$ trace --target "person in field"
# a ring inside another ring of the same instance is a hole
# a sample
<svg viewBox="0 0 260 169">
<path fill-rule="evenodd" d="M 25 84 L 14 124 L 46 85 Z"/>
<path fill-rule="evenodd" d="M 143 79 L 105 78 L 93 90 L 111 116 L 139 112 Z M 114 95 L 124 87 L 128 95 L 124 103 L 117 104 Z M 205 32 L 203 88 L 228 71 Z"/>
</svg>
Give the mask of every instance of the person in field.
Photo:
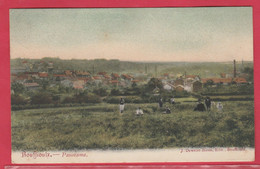
<svg viewBox="0 0 260 169">
<path fill-rule="evenodd" d="M 173 96 L 170 100 L 171 105 L 172 104 L 175 104 L 175 100 Z"/>
<path fill-rule="evenodd" d="M 143 109 L 142 111 L 141 107 L 138 107 L 137 111 L 136 109 L 136 115 L 138 116 L 143 115 Z"/>
<path fill-rule="evenodd" d="M 163 99 L 161 97 L 158 103 L 159 103 L 159 108 L 162 108 L 163 106 Z"/>
<path fill-rule="evenodd" d="M 211 110 L 211 101 L 210 97 L 206 97 L 205 102 L 205 104 L 208 112 L 209 111 Z"/>
<path fill-rule="evenodd" d="M 211 101 L 211 106 L 213 109 L 216 105 L 217 104 L 213 101 Z"/>
<path fill-rule="evenodd" d="M 216 108 L 217 106 L 218 112 L 223 112 L 223 106 L 221 102 L 218 102 Z"/>
<path fill-rule="evenodd" d="M 197 105 L 194 109 L 194 111 L 205 111 L 206 110 L 204 105 L 200 100 Z"/>
<path fill-rule="evenodd" d="M 123 113 L 125 104 L 125 101 L 122 97 L 120 100 L 120 103 L 119 107 L 120 113 Z"/>
<path fill-rule="evenodd" d="M 171 112 L 170 108 L 168 107 L 166 107 L 165 112 L 164 110 L 163 114 L 170 114 Z"/>
<path fill-rule="evenodd" d="M 170 114 L 171 112 L 170 108 L 168 107 L 166 107 L 166 114 Z"/>
</svg>

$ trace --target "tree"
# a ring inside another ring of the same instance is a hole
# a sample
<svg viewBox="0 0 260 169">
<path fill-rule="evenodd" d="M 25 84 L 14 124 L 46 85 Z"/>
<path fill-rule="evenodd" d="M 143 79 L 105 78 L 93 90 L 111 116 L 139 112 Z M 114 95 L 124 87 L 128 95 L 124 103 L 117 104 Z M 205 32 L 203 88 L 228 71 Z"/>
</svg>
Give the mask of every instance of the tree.
<svg viewBox="0 0 260 169">
<path fill-rule="evenodd" d="M 211 80 L 207 80 L 207 83 L 206 81 L 205 86 L 210 86 L 214 85 L 214 81 L 210 79 Z"/>
<path fill-rule="evenodd" d="M 243 71 L 243 73 L 249 74 L 248 75 L 247 80 L 250 81 L 254 81 L 254 69 L 250 67 L 245 67 Z"/>
<path fill-rule="evenodd" d="M 137 86 L 137 85 L 134 81 L 131 86 L 132 88 L 136 88 Z"/>
<path fill-rule="evenodd" d="M 163 84 L 162 83 L 159 79 L 155 78 L 151 78 L 148 83 L 147 86 L 148 90 L 151 91 L 157 87 L 160 89 L 164 88 L 163 87 Z"/>
<path fill-rule="evenodd" d="M 20 94 L 24 92 L 25 90 L 25 88 L 22 84 L 18 83 L 12 83 L 11 86 L 12 91 L 13 90 L 15 94 Z"/>
<path fill-rule="evenodd" d="M 47 80 L 42 80 L 41 83 L 43 89 L 46 90 L 49 85 L 49 81 Z"/>
</svg>

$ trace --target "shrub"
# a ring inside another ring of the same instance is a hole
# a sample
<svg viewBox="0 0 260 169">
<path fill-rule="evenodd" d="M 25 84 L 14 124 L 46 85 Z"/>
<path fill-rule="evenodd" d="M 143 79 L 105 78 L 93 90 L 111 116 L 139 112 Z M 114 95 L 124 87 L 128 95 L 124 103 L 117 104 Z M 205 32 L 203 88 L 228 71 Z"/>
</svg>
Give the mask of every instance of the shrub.
<svg viewBox="0 0 260 169">
<path fill-rule="evenodd" d="M 62 103 L 100 103 L 101 101 L 101 100 L 100 96 L 97 95 L 93 93 L 83 93 L 75 95 L 72 97 L 66 97 L 63 101 Z"/>
<path fill-rule="evenodd" d="M 127 96 L 129 97 L 124 97 L 125 102 L 128 103 L 145 103 L 146 101 L 141 98 L 142 97 L 136 96 Z M 104 101 L 108 102 L 106 103 L 115 104 L 119 104 L 120 97 L 115 97 L 115 96 L 113 97 L 109 96 L 111 97 L 107 97 Z"/>
<path fill-rule="evenodd" d="M 63 103 L 75 103 L 76 101 L 74 97 L 66 97 L 65 99 L 64 97 Z"/>
<path fill-rule="evenodd" d="M 110 93 L 111 96 L 117 96 L 121 94 L 121 92 L 117 89 L 112 89 Z"/>
<path fill-rule="evenodd" d="M 23 97 L 19 95 L 11 95 L 11 104 L 14 105 L 24 105 L 28 103 L 28 101 Z"/>
<path fill-rule="evenodd" d="M 52 96 L 50 94 L 41 92 L 39 93 L 38 93 L 31 97 L 31 104 L 49 104 L 53 103 Z"/>
<path fill-rule="evenodd" d="M 92 93 L 88 93 L 87 95 L 87 99 L 85 103 L 100 103 L 101 102 L 101 98 L 98 96 Z"/>
<path fill-rule="evenodd" d="M 108 93 L 106 89 L 102 88 L 97 88 L 99 89 L 94 89 L 93 92 L 94 93 L 97 95 L 102 96 L 107 96 Z"/>
</svg>

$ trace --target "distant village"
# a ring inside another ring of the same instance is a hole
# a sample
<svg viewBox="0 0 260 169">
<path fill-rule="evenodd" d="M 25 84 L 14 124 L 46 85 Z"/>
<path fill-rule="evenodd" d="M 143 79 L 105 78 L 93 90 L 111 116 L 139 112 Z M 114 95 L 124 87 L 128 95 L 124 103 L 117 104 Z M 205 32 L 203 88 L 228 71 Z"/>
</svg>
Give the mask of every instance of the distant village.
<svg viewBox="0 0 260 169">
<path fill-rule="evenodd" d="M 94 87 L 99 87 L 122 88 L 129 87 L 133 85 L 147 84 L 150 79 L 155 76 L 144 73 L 124 73 L 120 74 L 118 73 L 98 72 L 96 73 L 87 71 L 71 70 L 55 70 L 54 67 L 53 62 L 45 61 L 40 61 L 33 63 L 28 63 L 28 61 L 22 60 L 19 67 L 11 67 L 11 83 L 17 83 L 21 84 L 29 91 L 33 91 L 41 89 L 43 86 L 41 82 L 43 81 L 48 82 L 48 86 L 51 87 L 58 85 L 65 87 L 72 88 L 78 90 L 87 90 Z M 179 74 L 165 73 L 161 75 L 155 77 L 162 81 L 163 87 L 166 91 L 177 91 L 198 92 L 202 91 L 204 85 L 209 84 L 213 87 L 219 85 L 228 85 L 232 84 L 243 85 L 249 84 L 252 82 L 247 81 L 248 74 L 240 72 L 236 70 L 236 62 L 234 59 L 233 72 L 223 72 L 217 77 L 203 78 L 198 75 L 192 75 L 185 72 L 183 74 Z M 158 88 L 154 88 L 154 92 L 157 92 Z"/>
</svg>

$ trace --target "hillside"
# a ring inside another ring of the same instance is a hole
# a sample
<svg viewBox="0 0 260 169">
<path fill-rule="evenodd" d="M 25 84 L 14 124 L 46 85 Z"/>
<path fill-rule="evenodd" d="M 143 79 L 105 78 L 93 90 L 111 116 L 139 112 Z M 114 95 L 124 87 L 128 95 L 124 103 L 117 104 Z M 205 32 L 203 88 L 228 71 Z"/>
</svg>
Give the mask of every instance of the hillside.
<svg viewBox="0 0 260 169">
<path fill-rule="evenodd" d="M 154 62 L 134 62 L 114 60 L 97 59 L 93 60 L 78 60 L 74 59 L 70 60 L 64 60 L 57 58 L 30 59 L 23 59 L 19 58 L 17 59 L 11 59 L 11 69 L 14 69 L 18 67 L 24 67 L 24 62 L 30 65 L 31 69 L 37 69 L 36 64 L 40 62 L 47 63 L 52 62 L 54 70 L 58 71 L 71 70 L 81 70 L 88 71 L 92 73 L 102 72 L 105 71 L 110 73 L 114 72 L 119 73 L 146 73 L 156 75 L 160 75 L 164 73 L 181 74 L 185 73 L 190 74 L 200 75 L 202 77 L 206 77 L 219 76 L 219 74 L 224 72 L 227 73 L 233 73 L 233 61 L 227 62 L 162 62 L 158 63 Z M 253 62 L 244 62 L 244 67 L 253 67 Z M 242 70 L 242 66 L 241 61 L 237 63 L 237 71 Z"/>
</svg>

